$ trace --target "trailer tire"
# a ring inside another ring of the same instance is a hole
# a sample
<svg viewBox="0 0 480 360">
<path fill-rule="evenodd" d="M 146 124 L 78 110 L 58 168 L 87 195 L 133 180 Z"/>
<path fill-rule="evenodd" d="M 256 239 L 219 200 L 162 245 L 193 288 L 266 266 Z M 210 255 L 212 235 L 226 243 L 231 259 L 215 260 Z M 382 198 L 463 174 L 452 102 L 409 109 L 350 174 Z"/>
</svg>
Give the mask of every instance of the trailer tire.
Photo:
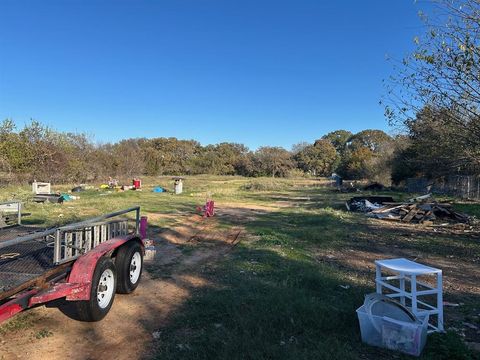
<svg viewBox="0 0 480 360">
<path fill-rule="evenodd" d="M 135 290 L 140 282 L 143 268 L 143 247 L 136 241 L 130 241 L 118 249 L 115 262 L 118 270 L 117 293 L 128 294 Z"/>
<path fill-rule="evenodd" d="M 74 302 L 77 318 L 82 321 L 92 322 L 102 320 L 108 313 L 114 301 L 117 278 L 116 267 L 111 258 L 105 257 L 101 257 L 98 261 L 93 274 L 90 296 L 89 300 Z"/>
</svg>

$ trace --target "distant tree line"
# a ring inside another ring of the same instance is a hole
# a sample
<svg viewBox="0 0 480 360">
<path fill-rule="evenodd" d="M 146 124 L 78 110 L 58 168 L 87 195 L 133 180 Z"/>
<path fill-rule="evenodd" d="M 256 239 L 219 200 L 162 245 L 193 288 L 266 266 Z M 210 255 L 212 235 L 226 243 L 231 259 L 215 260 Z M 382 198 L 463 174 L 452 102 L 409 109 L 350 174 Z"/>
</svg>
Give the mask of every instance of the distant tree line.
<svg viewBox="0 0 480 360">
<path fill-rule="evenodd" d="M 203 174 L 281 177 L 295 175 L 327 176 L 334 172 L 348 179 L 367 179 L 387 184 L 391 182 L 400 183 L 410 177 L 420 176 L 435 179 L 453 175 L 480 175 L 480 36 L 480 0 L 431 0 L 438 11 L 431 16 L 421 14 L 426 32 L 414 39 L 416 48 L 411 54 L 396 63 L 394 73 L 386 82 L 387 91 L 383 100 L 390 123 L 399 129 L 399 135 L 391 136 L 380 130 L 365 130 L 355 134 L 345 130 L 337 130 L 322 136 L 313 143 L 297 143 L 290 152 L 280 147 L 265 146 L 253 151 L 241 144 L 225 143 L 203 146 L 195 140 L 179 140 L 174 138 L 129 139 L 110 144 L 96 144 L 83 134 L 60 133 L 33 121 L 21 129 L 16 129 L 13 121 L 7 119 L 0 124 L 0 180 L 5 181 L 30 181 L 34 179 L 58 182 L 82 182 L 103 179 L 108 176 L 127 177 L 146 175 L 184 175 Z"/>
<path fill-rule="evenodd" d="M 364 130 L 355 134 L 345 130 L 337 130 L 320 137 L 312 143 L 298 143 L 289 151 L 280 147 L 265 146 L 252 151 L 242 144 L 226 143 L 203 146 L 197 141 L 172 138 L 128 139 L 110 144 L 97 144 L 83 134 L 63 133 L 51 129 L 34 120 L 20 130 L 8 119 L 0 123 L 0 177 L 2 181 L 30 181 L 34 179 L 58 182 L 83 182 L 104 179 L 109 176 L 128 177 L 147 175 L 183 175 L 204 174 L 282 177 L 296 175 L 327 176 L 334 172 L 348 179 L 367 179 L 385 184 L 400 183 L 410 177 L 420 176 L 434 179 L 455 175 L 480 175 L 480 36 L 480 0 L 431 0 L 438 11 L 431 16 L 421 15 L 426 31 L 414 39 L 416 48 L 410 55 L 396 63 L 394 74 L 386 82 L 387 92 L 383 100 L 390 123 L 399 129 L 399 135 L 391 136 L 380 130 Z"/>
<path fill-rule="evenodd" d="M 225 143 L 203 146 L 195 140 L 181 140 L 171 137 L 128 139 L 106 144 L 96 144 L 83 134 L 65 133 L 53 130 L 34 120 L 19 130 L 12 120 L 6 119 L 0 125 L 0 174 L 3 182 L 12 181 L 25 182 L 33 179 L 56 182 L 84 182 L 102 180 L 109 176 L 116 177 L 130 177 L 146 175 L 187 175 L 202 174 L 282 177 L 307 174 L 314 176 L 327 176 L 336 171 L 350 179 L 369 178 L 383 181 L 390 176 L 389 164 L 395 139 L 380 130 L 367 130 L 354 134 L 345 130 L 334 131 L 320 138 L 313 143 L 301 143 L 294 146 L 290 152 L 280 147 L 263 146 L 252 152 L 245 145 L 234 143 Z"/>
</svg>

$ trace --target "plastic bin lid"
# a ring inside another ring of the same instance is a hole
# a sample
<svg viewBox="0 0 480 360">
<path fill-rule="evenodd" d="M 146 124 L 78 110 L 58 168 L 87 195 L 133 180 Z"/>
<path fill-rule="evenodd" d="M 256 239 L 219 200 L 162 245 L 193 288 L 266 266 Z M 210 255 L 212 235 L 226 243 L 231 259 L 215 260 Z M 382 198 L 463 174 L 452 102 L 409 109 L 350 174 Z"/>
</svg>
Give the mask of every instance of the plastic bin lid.
<svg viewBox="0 0 480 360">
<path fill-rule="evenodd" d="M 413 323 L 419 322 L 416 316 L 406 307 L 399 302 L 382 294 L 372 293 L 365 296 L 364 307 L 365 305 L 365 310 L 375 328 L 380 332 L 381 330 L 381 322 L 375 320 L 374 316 L 380 318 L 387 317 L 396 320 Z"/>
</svg>

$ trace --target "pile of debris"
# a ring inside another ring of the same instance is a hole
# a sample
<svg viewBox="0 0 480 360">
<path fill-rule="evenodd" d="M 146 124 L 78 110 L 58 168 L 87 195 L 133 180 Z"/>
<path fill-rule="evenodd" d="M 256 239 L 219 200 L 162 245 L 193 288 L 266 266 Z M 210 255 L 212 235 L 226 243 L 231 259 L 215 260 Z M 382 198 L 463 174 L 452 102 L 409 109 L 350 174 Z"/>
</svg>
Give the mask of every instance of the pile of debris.
<svg viewBox="0 0 480 360">
<path fill-rule="evenodd" d="M 380 219 L 398 221 L 408 223 L 418 223 L 426 225 L 432 225 L 439 220 L 443 222 L 454 223 L 472 223 L 475 219 L 468 215 L 453 210 L 452 204 L 443 202 L 438 202 L 431 198 L 431 194 L 429 194 L 416 198 L 410 199 L 405 202 L 394 202 L 392 198 L 388 197 L 355 197 L 349 200 L 346 204 L 348 210 L 368 213 L 368 216 Z"/>
<path fill-rule="evenodd" d="M 386 189 L 386 187 L 382 184 L 378 182 L 374 182 L 365 186 L 363 189 L 369 191 L 381 191 Z"/>
<path fill-rule="evenodd" d="M 370 216 L 381 219 L 396 220 L 408 223 L 422 223 L 426 225 L 433 224 L 435 220 L 440 219 L 446 221 L 460 223 L 469 223 L 471 218 L 468 215 L 457 212 L 452 209 L 452 205 L 448 203 L 442 203 L 433 202 L 420 204 L 412 203 L 389 204 L 370 212 Z"/>
<path fill-rule="evenodd" d="M 358 187 L 356 182 L 348 182 L 346 183 L 342 183 L 342 185 L 336 187 L 335 191 L 337 191 L 343 193 L 352 193 L 359 192 L 360 190 L 360 188 Z"/>
<path fill-rule="evenodd" d="M 375 210 L 380 209 L 387 203 L 394 203 L 394 199 L 389 196 L 356 196 L 358 197 L 353 197 L 348 201 L 346 203 L 347 210 L 351 211 L 360 212 L 370 212 Z"/>
</svg>

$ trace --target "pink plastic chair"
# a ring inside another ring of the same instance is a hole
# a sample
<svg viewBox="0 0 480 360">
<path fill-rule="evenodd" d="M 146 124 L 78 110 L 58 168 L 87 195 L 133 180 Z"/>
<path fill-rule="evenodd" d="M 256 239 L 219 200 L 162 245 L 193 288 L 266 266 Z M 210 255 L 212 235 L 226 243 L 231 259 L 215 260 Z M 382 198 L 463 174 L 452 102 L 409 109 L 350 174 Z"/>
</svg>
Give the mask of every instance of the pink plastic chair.
<svg viewBox="0 0 480 360">
<path fill-rule="evenodd" d="M 212 200 L 210 200 L 206 202 L 204 209 L 204 217 L 210 217 L 214 216 L 215 212 L 214 207 L 214 201 Z"/>
</svg>

